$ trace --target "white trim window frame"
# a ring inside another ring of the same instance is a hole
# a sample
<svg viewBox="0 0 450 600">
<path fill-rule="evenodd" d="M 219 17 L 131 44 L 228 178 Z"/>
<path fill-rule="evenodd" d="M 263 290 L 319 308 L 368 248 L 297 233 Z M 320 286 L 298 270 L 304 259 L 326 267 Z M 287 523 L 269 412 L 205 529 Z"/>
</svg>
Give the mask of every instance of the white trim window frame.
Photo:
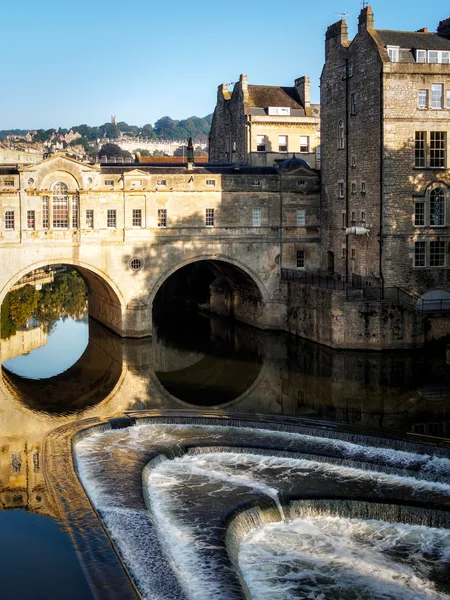
<svg viewBox="0 0 450 600">
<path fill-rule="evenodd" d="M 398 46 L 391 46 L 387 45 L 387 50 L 389 57 L 390 61 L 395 63 L 399 62 L 399 51 L 400 47 Z"/>
<path fill-rule="evenodd" d="M 418 103 L 417 105 L 419 109 L 427 109 L 428 107 L 428 90 L 426 89 L 419 89 L 418 92 Z"/>
<path fill-rule="evenodd" d="M 416 57 L 416 63 L 426 63 L 427 61 L 427 51 L 422 49 L 417 49 L 415 53 L 416 54 L 415 59 Z"/>
</svg>

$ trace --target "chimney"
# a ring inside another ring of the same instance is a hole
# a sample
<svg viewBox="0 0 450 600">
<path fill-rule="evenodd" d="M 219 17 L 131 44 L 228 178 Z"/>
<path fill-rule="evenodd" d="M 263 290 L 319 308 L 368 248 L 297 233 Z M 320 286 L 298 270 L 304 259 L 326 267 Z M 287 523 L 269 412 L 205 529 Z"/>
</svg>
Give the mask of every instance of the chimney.
<svg viewBox="0 0 450 600">
<path fill-rule="evenodd" d="M 310 76 L 303 76 L 295 80 L 294 85 L 297 94 L 303 107 L 304 107 L 305 111 L 309 110 L 310 106 Z"/>
<path fill-rule="evenodd" d="M 447 39 L 450 39 L 450 18 L 440 21 L 439 25 L 437 29 L 437 33 L 438 35 Z"/>
<path fill-rule="evenodd" d="M 428 31 L 428 28 L 424 27 L 425 28 L 422 28 L 416 31 L 416 32 L 421 33 L 428 33 L 429 29 Z"/>
<path fill-rule="evenodd" d="M 217 95 L 218 101 L 223 100 L 226 92 L 228 92 L 228 84 L 224 83 L 218 86 L 218 93 Z"/>
<path fill-rule="evenodd" d="M 193 170 L 194 164 L 194 150 L 192 138 L 191 136 L 188 141 L 187 152 L 187 170 L 189 171 Z"/>
<path fill-rule="evenodd" d="M 248 78 L 246 74 L 241 74 L 239 79 L 242 91 L 244 92 L 242 93 L 247 93 L 248 91 Z"/>
<path fill-rule="evenodd" d="M 374 21 L 374 15 L 371 6 L 367 6 L 361 10 L 359 17 L 358 28 L 358 33 L 360 34 L 368 30 L 372 30 L 375 28 Z"/>
<path fill-rule="evenodd" d="M 325 40 L 325 53 L 327 57 L 331 44 L 336 44 L 343 46 L 348 44 L 348 29 L 347 24 L 345 20 L 341 20 L 329 26 L 326 33 Z"/>
</svg>

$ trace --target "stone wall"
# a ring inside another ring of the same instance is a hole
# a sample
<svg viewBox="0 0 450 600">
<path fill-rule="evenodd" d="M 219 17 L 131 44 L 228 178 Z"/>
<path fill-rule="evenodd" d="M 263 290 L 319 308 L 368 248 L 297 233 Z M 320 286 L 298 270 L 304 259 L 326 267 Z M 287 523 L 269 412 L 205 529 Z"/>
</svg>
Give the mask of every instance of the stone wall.
<svg viewBox="0 0 450 600">
<path fill-rule="evenodd" d="M 333 348 L 366 350 L 401 349 L 422 347 L 424 340 L 424 326 L 422 314 L 397 304 L 367 302 L 360 300 L 347 301 L 345 292 L 293 283 L 285 283 L 286 291 L 286 328 L 289 332 Z"/>
</svg>

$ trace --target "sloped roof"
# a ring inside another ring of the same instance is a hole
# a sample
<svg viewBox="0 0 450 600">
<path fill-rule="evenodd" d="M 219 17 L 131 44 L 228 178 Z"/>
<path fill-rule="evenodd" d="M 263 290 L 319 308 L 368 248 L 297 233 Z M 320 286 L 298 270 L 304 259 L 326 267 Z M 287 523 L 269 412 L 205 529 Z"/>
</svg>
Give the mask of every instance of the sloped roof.
<svg viewBox="0 0 450 600">
<path fill-rule="evenodd" d="M 273 107 L 287 107 L 295 109 L 301 109 L 303 108 L 299 101 L 294 87 L 271 86 L 259 85 L 248 85 L 249 101 L 249 105 L 252 107 L 262 108 Z"/>
<path fill-rule="evenodd" d="M 165 164 L 186 164 L 186 157 L 179 157 L 171 156 L 167 157 L 161 156 L 153 156 L 145 157 L 141 156 L 139 163 Z M 208 156 L 194 156 L 194 164 L 199 163 L 208 163 Z"/>
<path fill-rule="evenodd" d="M 431 32 L 413 32 L 389 30 L 373 30 L 376 41 L 384 46 L 399 46 L 400 48 L 411 49 L 438 50 L 446 50 L 450 51 L 450 40 Z"/>
</svg>

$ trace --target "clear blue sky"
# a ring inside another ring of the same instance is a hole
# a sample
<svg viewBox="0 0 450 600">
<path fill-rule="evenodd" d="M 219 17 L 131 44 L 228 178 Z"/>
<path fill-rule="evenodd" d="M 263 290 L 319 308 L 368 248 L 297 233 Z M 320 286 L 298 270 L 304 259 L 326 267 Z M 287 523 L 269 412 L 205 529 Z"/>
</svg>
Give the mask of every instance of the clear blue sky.
<svg viewBox="0 0 450 600">
<path fill-rule="evenodd" d="M 0 0 L 2 76 L 0 99 L 0 129 L 67 127 L 78 124 L 97 125 L 109 121 L 111 113 L 130 124 L 144 125 L 166 115 L 179 119 L 194 115 L 204 116 L 214 110 L 217 86 L 222 82 L 236 81 L 240 73 L 247 73 L 251 84 L 292 85 L 294 78 L 306 74 L 311 76 L 313 102 L 319 100 L 318 84 L 324 56 L 324 34 L 328 25 L 339 19 L 337 12 L 348 12 L 349 35 L 354 36 L 361 5 L 360 0 L 324 0 L 317 2 L 266 0 L 136 0 L 132 2 L 111 0 L 25 0 L 16 3 Z M 423 27 L 435 31 L 439 21 L 450 16 L 450 3 L 446 0 L 431 0 L 425 3 L 414 0 L 377 0 L 372 3 L 377 28 L 413 30 Z"/>
</svg>

